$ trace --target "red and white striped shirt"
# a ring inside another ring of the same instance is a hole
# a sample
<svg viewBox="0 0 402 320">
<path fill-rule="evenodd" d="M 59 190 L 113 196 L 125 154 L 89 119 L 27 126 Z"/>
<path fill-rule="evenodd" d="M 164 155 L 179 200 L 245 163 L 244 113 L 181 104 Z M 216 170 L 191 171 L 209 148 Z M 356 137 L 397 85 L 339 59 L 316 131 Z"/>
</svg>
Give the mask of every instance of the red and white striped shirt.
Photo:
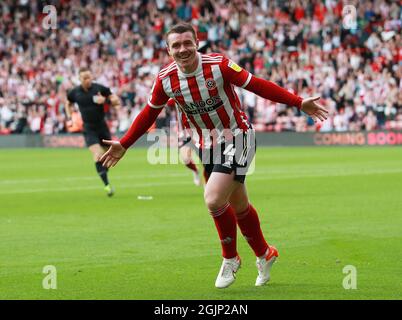
<svg viewBox="0 0 402 320">
<path fill-rule="evenodd" d="M 122 147 L 127 149 L 151 127 L 162 109 L 171 97 L 182 111 L 181 121 L 186 129 L 190 129 L 190 134 L 194 133 L 193 138 L 197 147 L 209 148 L 213 144 L 222 142 L 242 132 L 249 130 L 251 126 L 246 116 L 241 110 L 240 102 L 234 90 L 234 85 L 244 88 L 264 98 L 301 109 L 303 100 L 302 98 L 289 92 L 274 83 L 254 76 L 237 65 L 232 61 L 220 54 L 213 54 L 203 55 L 198 53 L 199 63 L 196 70 L 190 74 L 183 73 L 174 62 L 161 70 L 158 75 L 152 88 L 152 93 L 148 103 L 136 118 L 126 133 L 120 140 Z"/>
<path fill-rule="evenodd" d="M 183 73 L 174 62 L 161 69 L 153 85 L 148 103 L 152 108 L 163 108 L 170 98 L 174 99 L 181 111 L 181 120 L 184 127 L 191 130 L 197 147 L 210 147 L 212 142 L 209 138 L 212 131 L 217 143 L 223 142 L 225 129 L 235 135 L 243 131 L 247 131 L 251 126 L 246 116 L 242 110 L 240 101 L 234 90 L 234 86 L 246 87 L 252 76 L 249 72 L 243 69 L 223 55 L 214 53 L 210 54 L 198 54 L 198 67 L 193 73 Z"/>
</svg>

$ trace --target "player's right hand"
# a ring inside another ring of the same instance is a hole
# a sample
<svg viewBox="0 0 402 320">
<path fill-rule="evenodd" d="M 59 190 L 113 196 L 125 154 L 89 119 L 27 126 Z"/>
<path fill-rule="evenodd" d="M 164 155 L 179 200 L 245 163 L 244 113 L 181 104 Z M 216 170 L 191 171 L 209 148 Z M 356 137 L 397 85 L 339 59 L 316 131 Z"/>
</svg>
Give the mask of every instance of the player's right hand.
<svg viewBox="0 0 402 320">
<path fill-rule="evenodd" d="M 98 161 L 101 162 L 103 166 L 107 168 L 114 167 L 117 163 L 124 155 L 126 151 L 126 149 L 121 145 L 119 141 L 107 140 L 102 140 L 103 144 L 108 145 L 110 146 L 108 150 L 100 157 Z"/>
<path fill-rule="evenodd" d="M 73 126 L 73 121 L 71 120 L 67 120 L 66 125 L 67 128 L 69 128 Z"/>
<path fill-rule="evenodd" d="M 328 113 L 329 113 L 327 109 L 318 103 L 318 100 L 321 98 L 318 96 L 316 97 L 312 97 L 304 99 L 303 100 L 301 106 L 301 110 L 303 111 L 311 117 L 313 118 L 314 122 L 317 122 L 317 120 L 325 121 L 328 117 Z"/>
</svg>

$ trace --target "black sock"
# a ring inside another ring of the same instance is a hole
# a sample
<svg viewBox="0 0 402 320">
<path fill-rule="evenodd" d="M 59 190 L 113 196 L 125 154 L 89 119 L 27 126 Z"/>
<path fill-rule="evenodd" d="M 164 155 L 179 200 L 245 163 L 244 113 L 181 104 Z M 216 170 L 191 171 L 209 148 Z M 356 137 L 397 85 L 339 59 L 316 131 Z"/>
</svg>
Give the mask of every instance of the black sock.
<svg viewBox="0 0 402 320">
<path fill-rule="evenodd" d="M 106 187 L 109 183 L 107 175 L 108 170 L 107 168 L 103 166 L 101 162 L 96 162 L 95 165 L 96 165 L 96 169 Z"/>
</svg>

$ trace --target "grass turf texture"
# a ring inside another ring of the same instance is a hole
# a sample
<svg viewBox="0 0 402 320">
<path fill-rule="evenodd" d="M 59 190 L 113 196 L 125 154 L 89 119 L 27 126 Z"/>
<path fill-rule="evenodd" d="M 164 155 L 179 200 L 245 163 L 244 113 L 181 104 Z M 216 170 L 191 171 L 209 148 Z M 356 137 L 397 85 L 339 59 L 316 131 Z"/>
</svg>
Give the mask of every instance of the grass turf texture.
<svg viewBox="0 0 402 320">
<path fill-rule="evenodd" d="M 202 189 L 193 185 L 191 172 L 182 165 L 151 165 L 146 162 L 146 149 L 131 149 L 121 163 L 110 172 L 110 180 L 117 190 L 114 198 L 107 198 L 88 151 L 68 149 L 1 149 L 0 156 L 2 165 L 0 177 L 0 299 L 401 299 L 402 285 L 402 148 L 331 148 L 259 148 L 257 153 L 256 172 L 246 179 L 251 201 L 258 210 L 264 232 L 269 242 L 277 246 L 281 255 L 273 269 L 270 285 L 254 288 L 256 274 L 255 257 L 238 231 L 239 250 L 243 263 L 233 287 L 223 290 L 214 289 L 214 282 L 221 263 L 220 246 L 213 222 L 203 204 Z M 57 290 L 42 289 L 43 269 L 47 264 L 57 267 Z M 357 290 L 345 290 L 342 285 L 345 275 L 342 271 L 347 264 L 357 268 Z M 138 195 L 152 195 L 153 201 L 137 200 Z"/>
</svg>

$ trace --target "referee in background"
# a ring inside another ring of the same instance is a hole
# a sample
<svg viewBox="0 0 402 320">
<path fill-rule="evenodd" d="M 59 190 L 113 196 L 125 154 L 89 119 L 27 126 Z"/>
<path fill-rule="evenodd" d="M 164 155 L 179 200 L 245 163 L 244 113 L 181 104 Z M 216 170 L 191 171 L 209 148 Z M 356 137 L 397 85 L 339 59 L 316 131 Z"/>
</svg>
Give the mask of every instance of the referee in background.
<svg viewBox="0 0 402 320">
<path fill-rule="evenodd" d="M 102 139 L 111 140 L 111 135 L 105 120 L 104 103 L 108 100 L 112 106 L 118 110 L 120 107 L 120 100 L 117 95 L 113 94 L 109 88 L 94 82 L 92 82 L 93 78 L 90 69 L 86 68 L 80 68 L 79 75 L 80 85 L 73 88 L 67 93 L 66 112 L 68 120 L 66 125 L 71 127 L 72 123 L 71 119 L 73 104 L 77 103 L 83 122 L 83 132 L 86 144 L 93 156 L 95 163 L 96 169 L 105 186 L 104 188 L 109 198 L 114 194 L 114 190 L 110 184 L 107 175 L 108 169 L 101 164 L 98 160 L 103 154 L 108 146 L 103 145 Z"/>
</svg>

